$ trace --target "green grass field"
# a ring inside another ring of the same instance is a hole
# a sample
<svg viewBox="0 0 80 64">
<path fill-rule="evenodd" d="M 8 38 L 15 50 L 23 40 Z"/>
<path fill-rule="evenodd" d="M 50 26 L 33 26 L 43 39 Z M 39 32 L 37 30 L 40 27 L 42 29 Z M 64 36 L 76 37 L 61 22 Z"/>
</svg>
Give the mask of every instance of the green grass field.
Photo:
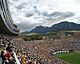
<svg viewBox="0 0 80 64">
<path fill-rule="evenodd" d="M 57 54 L 57 57 L 64 60 L 65 61 L 69 62 L 71 64 L 80 64 L 80 53 L 74 52 L 72 53 L 65 53 Z"/>
</svg>

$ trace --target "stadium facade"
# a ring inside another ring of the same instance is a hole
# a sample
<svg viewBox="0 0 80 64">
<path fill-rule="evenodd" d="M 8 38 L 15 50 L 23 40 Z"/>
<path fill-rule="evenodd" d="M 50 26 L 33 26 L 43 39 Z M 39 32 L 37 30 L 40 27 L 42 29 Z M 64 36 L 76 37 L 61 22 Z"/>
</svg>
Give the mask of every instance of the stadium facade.
<svg viewBox="0 0 80 64">
<path fill-rule="evenodd" d="M 8 6 L 8 1 L 6 0 L 0 0 L 0 33 L 12 35 L 18 35 L 19 34 L 19 30 L 17 26 L 17 24 L 16 26 L 13 22 L 12 16 L 11 18 L 10 12 Z"/>
</svg>

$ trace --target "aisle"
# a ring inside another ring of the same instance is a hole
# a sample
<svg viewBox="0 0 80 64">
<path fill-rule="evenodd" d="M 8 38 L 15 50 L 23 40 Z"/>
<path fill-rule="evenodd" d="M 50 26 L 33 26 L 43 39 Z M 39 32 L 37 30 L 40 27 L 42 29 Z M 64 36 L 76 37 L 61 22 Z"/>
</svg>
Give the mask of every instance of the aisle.
<svg viewBox="0 0 80 64">
<path fill-rule="evenodd" d="M 0 57 L 0 64 L 2 63 L 2 59 Z"/>
</svg>

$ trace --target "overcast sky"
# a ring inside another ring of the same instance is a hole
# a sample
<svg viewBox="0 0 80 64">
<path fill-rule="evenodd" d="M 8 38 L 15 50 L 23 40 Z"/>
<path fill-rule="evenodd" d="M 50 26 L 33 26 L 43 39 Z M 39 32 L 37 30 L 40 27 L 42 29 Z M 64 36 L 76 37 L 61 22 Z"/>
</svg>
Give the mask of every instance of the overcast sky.
<svg viewBox="0 0 80 64">
<path fill-rule="evenodd" d="M 36 27 L 37 26 L 41 26 L 39 25 L 45 26 L 49 26 L 49 27 L 56 23 L 58 23 L 62 21 L 67 21 L 71 22 L 80 23 L 79 19 L 80 21 L 80 0 L 9 0 L 9 5 L 10 11 L 12 15 L 12 17 L 14 21 L 14 23 L 16 23 L 19 27 L 21 31 L 23 31 L 28 30 L 28 31 Z"/>
</svg>

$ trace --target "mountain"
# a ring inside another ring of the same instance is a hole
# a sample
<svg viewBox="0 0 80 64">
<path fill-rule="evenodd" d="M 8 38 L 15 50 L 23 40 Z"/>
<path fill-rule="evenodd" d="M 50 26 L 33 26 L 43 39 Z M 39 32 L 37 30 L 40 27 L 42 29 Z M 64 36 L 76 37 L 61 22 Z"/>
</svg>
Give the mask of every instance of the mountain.
<svg viewBox="0 0 80 64">
<path fill-rule="evenodd" d="M 65 21 L 60 23 L 56 24 L 52 25 L 54 26 L 48 27 L 38 26 L 30 31 L 32 34 L 32 32 L 41 33 L 51 32 L 55 32 L 61 30 L 80 30 L 80 24 L 78 24 L 71 22 L 70 22 Z"/>
</svg>

